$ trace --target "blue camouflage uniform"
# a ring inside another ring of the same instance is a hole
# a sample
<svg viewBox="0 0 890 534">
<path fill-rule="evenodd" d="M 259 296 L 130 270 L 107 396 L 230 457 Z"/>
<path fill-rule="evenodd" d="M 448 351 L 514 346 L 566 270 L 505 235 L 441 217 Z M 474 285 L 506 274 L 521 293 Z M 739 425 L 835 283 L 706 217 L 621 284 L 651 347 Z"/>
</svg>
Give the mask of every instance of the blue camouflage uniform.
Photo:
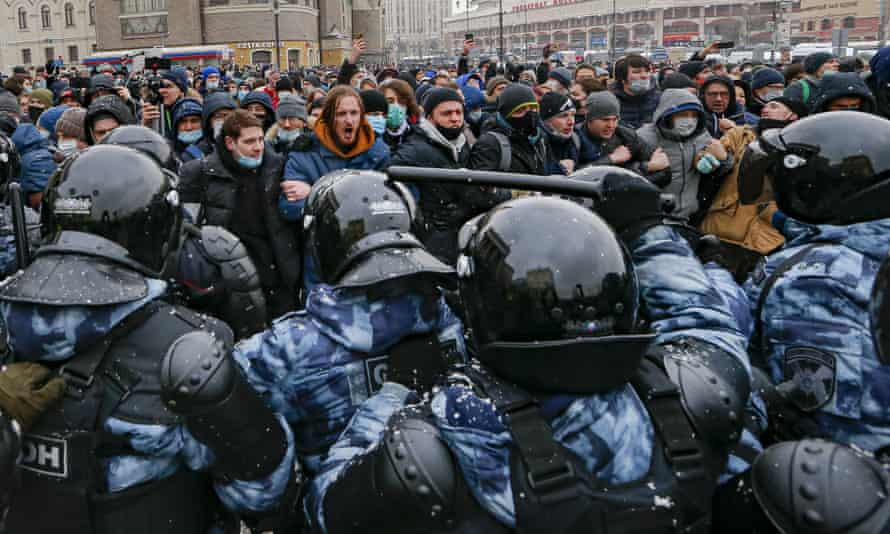
<svg viewBox="0 0 890 534">
<path fill-rule="evenodd" d="M 16 241 L 14 232 L 12 211 L 10 206 L 0 206 L 0 280 L 15 273 L 18 269 Z M 40 238 L 40 219 L 38 214 L 31 209 L 26 207 L 25 209 L 26 223 L 29 228 L 29 237 L 32 248 L 37 244 Z"/>
<path fill-rule="evenodd" d="M 658 336 L 656 342 L 663 344 L 680 337 L 692 337 L 718 346 L 734 355 L 748 368 L 745 336 L 737 324 L 730 300 L 743 297 L 727 272 L 725 276 L 715 267 L 703 268 L 688 245 L 672 228 L 659 226 L 649 230 L 632 249 L 646 314 Z M 649 469 L 655 440 L 652 422 L 645 406 L 630 384 L 609 393 L 589 396 L 539 396 L 543 415 L 548 419 L 557 439 L 580 457 L 597 480 L 612 485 L 634 482 L 642 478 Z M 478 503 L 499 522 L 514 528 L 516 519 L 509 470 L 510 435 L 489 400 L 480 398 L 467 385 L 452 385 L 439 391 L 430 402 L 433 421 L 460 466 L 463 476 Z M 390 416 L 417 398 L 401 384 L 386 383 L 380 392 L 362 405 L 349 426 L 333 447 L 312 484 L 305 504 L 307 516 L 320 530 L 324 530 L 324 498 L 328 489 L 353 459 L 374 448 L 383 434 Z M 747 464 L 732 457 L 726 471 L 735 474 L 747 468 Z M 747 431 L 742 439 L 754 448 L 760 445 Z"/>
<path fill-rule="evenodd" d="M 292 426 L 301 463 L 310 474 L 316 472 L 331 445 L 335 442 L 359 406 L 381 386 L 385 379 L 387 351 L 407 336 L 436 332 L 441 344 L 451 345 L 455 355 L 465 358 L 462 325 L 441 297 L 434 299 L 408 293 L 369 301 L 363 290 L 337 289 L 320 283 L 308 295 L 305 310 L 283 316 L 269 329 L 238 344 L 234 353 L 253 386 L 276 413 L 282 414 Z"/>
<path fill-rule="evenodd" d="M 880 364 L 872 341 L 868 316 L 868 305 L 877 270 L 890 249 L 890 218 L 843 226 L 805 224 L 777 213 L 772 223 L 787 239 L 787 247 L 767 258 L 744 285 L 751 310 L 756 310 L 764 284 L 776 269 L 806 247 L 813 246 L 776 280 L 755 319 L 760 325 L 760 337 L 752 340 L 752 358 L 758 357 L 775 383 L 791 382 L 797 405 L 811 411 L 823 437 L 871 451 L 890 445 L 890 366 Z"/>
<path fill-rule="evenodd" d="M 9 329 L 9 344 L 17 361 L 58 362 L 67 360 L 106 336 L 126 318 L 166 293 L 167 283 L 147 278 L 148 294 L 143 300 L 110 306 L 52 306 L 6 301 L 0 303 L 0 311 Z M 183 424 L 173 426 L 137 424 L 109 416 L 103 429 L 115 436 L 123 437 L 137 454 L 114 456 L 104 462 L 108 491 L 117 492 L 147 482 L 163 479 L 183 469 L 201 471 L 209 469 L 214 463 L 213 453 L 193 437 Z M 289 446 L 281 465 L 267 478 L 250 481 L 214 481 L 214 489 L 225 506 L 234 512 L 264 512 L 274 508 L 285 491 L 293 470 L 294 458 L 293 436 L 282 419 Z"/>
</svg>

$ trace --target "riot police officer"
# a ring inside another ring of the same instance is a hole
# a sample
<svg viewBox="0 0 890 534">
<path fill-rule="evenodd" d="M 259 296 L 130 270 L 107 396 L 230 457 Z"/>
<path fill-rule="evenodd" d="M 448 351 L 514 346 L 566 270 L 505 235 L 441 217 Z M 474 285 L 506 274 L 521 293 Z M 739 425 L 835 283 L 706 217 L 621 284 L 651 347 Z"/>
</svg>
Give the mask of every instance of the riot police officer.
<svg viewBox="0 0 890 534">
<path fill-rule="evenodd" d="M 0 133 L 0 188 L 4 200 L 0 209 L 0 279 L 13 273 L 18 269 L 17 246 L 12 209 L 11 205 L 12 201 L 11 193 L 8 189 L 9 185 L 18 179 L 20 172 L 20 157 L 15 145 L 9 137 Z M 39 242 L 39 216 L 29 207 L 25 206 L 23 209 L 26 226 L 24 230 L 29 238 L 28 249 L 33 249 Z"/>
<path fill-rule="evenodd" d="M 329 174 L 314 185 L 304 211 L 305 240 L 322 282 L 307 295 L 305 311 L 287 314 L 276 321 L 271 328 L 239 344 L 234 353 L 251 380 L 277 413 L 284 414 L 294 429 L 302 466 L 312 475 L 362 402 L 379 390 L 391 368 L 391 361 L 413 360 L 416 372 L 404 380 L 431 383 L 444 368 L 443 361 L 464 360 L 463 327 L 443 299 L 440 286 L 453 286 L 453 269 L 429 254 L 415 235 L 420 223 L 416 202 L 406 187 L 377 172 L 347 170 Z M 423 365 L 419 356 L 430 357 Z"/>
<path fill-rule="evenodd" d="M 41 362 L 53 368 L 65 382 L 65 395 L 60 405 L 52 409 L 22 438 L 25 448 L 38 451 L 21 463 L 21 486 L 13 495 L 6 526 L 11 532 L 71 533 L 148 532 L 204 533 L 213 525 L 235 526 L 234 515 L 262 527 L 290 521 L 296 480 L 292 435 L 284 421 L 273 414 L 246 381 L 231 356 L 232 333 L 223 323 L 164 301 L 181 233 L 181 210 L 172 179 L 153 160 L 139 151 L 117 146 L 96 146 L 70 158 L 48 186 L 40 215 L 46 242 L 30 265 L 0 289 L 3 316 L 9 327 L 9 343 L 16 362 Z"/>
<path fill-rule="evenodd" d="M 737 354 L 697 339 L 694 328 L 663 320 L 654 333 L 641 323 L 640 282 L 629 254 L 612 229 L 598 215 L 568 200 L 537 197 L 509 201 L 465 225 L 460 234 L 461 253 L 457 265 L 461 297 L 479 362 L 461 368 L 420 407 L 405 407 L 418 400 L 413 390 L 392 381 L 362 406 L 325 461 L 307 496 L 307 509 L 316 529 L 326 532 L 644 532 L 707 531 L 710 503 L 719 476 L 728 466 L 729 449 L 740 439 L 749 378 Z M 693 290 L 676 299 L 697 300 Z M 725 308 L 727 302 L 715 299 L 709 304 Z"/>
<path fill-rule="evenodd" d="M 826 438 L 884 456 L 890 446 L 890 413 L 886 408 L 890 374 L 887 359 L 878 354 L 870 334 L 867 305 L 878 267 L 890 249 L 890 206 L 884 200 L 890 190 L 890 153 L 885 149 L 890 141 L 890 121 L 860 112 L 829 112 L 813 116 L 778 130 L 770 130 L 747 148 L 739 172 L 739 189 L 742 202 L 752 203 L 774 195 L 779 209 L 772 223 L 785 237 L 788 246 L 766 258 L 744 285 L 755 324 L 750 345 L 752 361 L 765 370 L 774 385 L 765 389 L 770 411 L 770 426 L 775 439 Z"/>
<path fill-rule="evenodd" d="M 239 339 L 247 337 L 264 329 L 266 325 L 266 301 L 262 291 L 258 272 L 243 243 L 234 234 L 219 226 L 198 226 L 193 223 L 199 219 L 200 206 L 185 204 L 183 208 L 184 212 L 183 231 L 178 259 L 175 279 L 178 284 L 175 294 L 187 308 L 208 313 L 225 321 Z M 167 170 L 173 171 L 180 165 L 168 141 L 154 130 L 140 126 L 124 126 L 114 130 L 103 140 L 103 144 L 126 146 L 142 151 L 152 157 Z"/>
</svg>

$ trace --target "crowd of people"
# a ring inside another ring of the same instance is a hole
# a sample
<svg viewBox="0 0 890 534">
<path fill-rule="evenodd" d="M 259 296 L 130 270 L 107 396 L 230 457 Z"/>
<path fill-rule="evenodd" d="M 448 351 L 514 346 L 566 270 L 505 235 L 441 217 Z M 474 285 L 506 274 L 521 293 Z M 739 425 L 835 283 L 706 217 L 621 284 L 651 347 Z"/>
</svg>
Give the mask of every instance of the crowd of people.
<svg viewBox="0 0 890 534">
<path fill-rule="evenodd" d="M 712 59 L 716 42 L 675 67 L 630 54 L 611 64 L 564 66 L 549 58 L 531 65 L 472 59 L 470 40 L 454 64 L 407 70 L 363 67 L 361 38 L 341 66 L 286 72 L 225 66 L 128 73 L 103 64 L 95 73 L 16 69 L 0 91 L 0 176 L 6 196 L 0 211 L 0 310 L 4 367 L 0 373 L 0 533 L 237 533 L 242 524 L 256 532 L 514 532 L 867 533 L 890 531 L 890 201 L 890 46 L 866 62 L 817 52 L 791 65 L 728 64 Z"/>
</svg>

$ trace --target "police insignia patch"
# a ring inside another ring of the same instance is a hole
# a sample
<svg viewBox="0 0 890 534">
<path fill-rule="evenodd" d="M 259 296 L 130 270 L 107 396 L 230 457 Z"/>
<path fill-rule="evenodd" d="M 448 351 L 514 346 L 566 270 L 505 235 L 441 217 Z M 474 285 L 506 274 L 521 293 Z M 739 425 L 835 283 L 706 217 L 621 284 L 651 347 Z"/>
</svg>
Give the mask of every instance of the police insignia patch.
<svg viewBox="0 0 890 534">
<path fill-rule="evenodd" d="M 826 404 L 834 396 L 836 384 L 836 359 L 834 355 L 811 347 L 793 347 L 785 350 L 784 363 L 784 374 L 787 380 L 793 383 L 791 391 L 791 399 L 797 407 L 804 411 L 809 412 L 817 410 Z"/>
<path fill-rule="evenodd" d="M 91 214 L 92 202 L 88 196 L 83 198 L 61 198 L 54 201 L 54 209 L 57 214 L 74 215 L 87 215 Z"/>
</svg>

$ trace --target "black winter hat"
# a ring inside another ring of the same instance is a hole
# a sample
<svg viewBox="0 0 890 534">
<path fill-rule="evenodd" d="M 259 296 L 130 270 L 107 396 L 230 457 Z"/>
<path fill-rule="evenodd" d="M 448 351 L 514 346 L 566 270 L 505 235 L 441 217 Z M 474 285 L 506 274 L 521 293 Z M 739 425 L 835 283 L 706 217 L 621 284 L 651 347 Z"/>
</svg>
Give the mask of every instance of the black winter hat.
<svg viewBox="0 0 890 534">
<path fill-rule="evenodd" d="M 823 64 L 835 58 L 835 56 L 828 52 L 815 52 L 807 55 L 804 61 L 804 69 L 807 74 L 815 74 Z"/>
<path fill-rule="evenodd" d="M 364 108 L 366 113 L 382 112 L 384 114 L 388 112 L 388 104 L 383 93 L 377 90 L 363 90 L 360 94 Z"/>
<path fill-rule="evenodd" d="M 690 78 L 693 79 L 703 70 L 708 67 L 705 63 L 701 61 L 690 61 L 680 65 L 678 69 L 680 73 L 684 74 Z"/>
<path fill-rule="evenodd" d="M 499 97 L 498 102 L 497 111 L 502 117 L 506 119 L 515 111 L 519 108 L 525 105 L 537 104 L 537 100 L 532 89 L 526 85 L 513 83 L 508 85 Z"/>
<path fill-rule="evenodd" d="M 540 118 L 545 121 L 551 118 L 566 112 L 570 112 L 574 113 L 575 109 L 574 105 L 568 96 L 559 94 L 554 92 L 548 92 L 542 98 L 540 104 Z"/>
<path fill-rule="evenodd" d="M 422 105 L 426 117 L 427 116 L 431 115 L 434 109 L 441 104 L 445 102 L 460 102 L 463 106 L 463 101 L 459 93 L 453 89 L 442 87 L 434 87 L 426 92 L 424 98 Z"/>
<path fill-rule="evenodd" d="M 688 76 L 679 72 L 674 72 L 664 77 L 660 85 L 660 89 L 664 90 L 671 89 L 678 89 L 693 88 L 697 90 L 698 88 L 697 84 Z"/>
</svg>

